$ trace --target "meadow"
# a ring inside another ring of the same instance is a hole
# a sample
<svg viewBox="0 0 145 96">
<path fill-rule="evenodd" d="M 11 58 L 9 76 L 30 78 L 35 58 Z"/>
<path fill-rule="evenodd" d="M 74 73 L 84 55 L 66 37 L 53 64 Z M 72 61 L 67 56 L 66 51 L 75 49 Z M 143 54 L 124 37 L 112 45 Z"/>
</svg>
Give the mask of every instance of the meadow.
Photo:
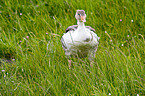
<svg viewBox="0 0 145 96">
<path fill-rule="evenodd" d="M 0 3 L 0 96 L 62 96 L 110 96 L 144 96 L 145 94 L 145 22 L 145 0 L 1 0 Z M 60 40 L 67 27 L 76 24 L 75 14 L 77 9 L 81 9 L 85 10 L 87 16 L 85 25 L 93 27 L 96 31 L 96 34 L 100 37 L 100 41 L 98 49 L 96 53 L 96 57 L 94 61 L 93 66 L 90 66 L 87 58 L 80 59 L 76 58 L 72 58 L 73 62 L 71 70 L 69 69 L 67 59 L 62 48 Z"/>
</svg>

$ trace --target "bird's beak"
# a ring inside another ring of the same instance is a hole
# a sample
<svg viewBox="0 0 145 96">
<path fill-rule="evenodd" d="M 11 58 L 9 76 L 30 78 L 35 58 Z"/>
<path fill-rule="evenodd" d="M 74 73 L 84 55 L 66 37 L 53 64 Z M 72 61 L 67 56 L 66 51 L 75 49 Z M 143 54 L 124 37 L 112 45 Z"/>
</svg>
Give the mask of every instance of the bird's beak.
<svg viewBox="0 0 145 96">
<path fill-rule="evenodd" d="M 81 16 L 81 21 L 86 22 L 85 17 L 86 16 Z"/>
</svg>

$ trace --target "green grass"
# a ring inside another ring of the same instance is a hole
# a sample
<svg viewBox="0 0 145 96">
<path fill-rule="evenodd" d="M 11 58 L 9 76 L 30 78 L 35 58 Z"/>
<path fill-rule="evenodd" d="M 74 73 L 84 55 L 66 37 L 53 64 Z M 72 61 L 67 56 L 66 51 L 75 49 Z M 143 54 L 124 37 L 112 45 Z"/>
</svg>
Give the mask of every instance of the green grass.
<svg viewBox="0 0 145 96">
<path fill-rule="evenodd" d="M 48 0 L 50 1 L 42 0 L 1 0 L 0 3 L 0 61 L 1 59 L 0 68 L 0 96 L 21 96 L 19 95 L 30 96 L 42 95 L 51 96 L 74 96 L 78 95 L 85 96 L 90 95 L 101 96 L 105 96 L 109 95 L 109 93 L 113 96 L 137 96 L 138 93 L 141 96 L 145 95 L 145 42 L 144 38 L 145 34 L 145 1 L 143 0 L 82 0 Z M 82 9 L 86 11 L 87 17 L 87 21 L 85 24 L 94 28 L 97 34 L 100 38 L 100 42 L 94 63 L 92 67 L 89 64 L 87 58 L 81 60 L 76 58 L 73 59 L 73 67 L 69 69 L 67 60 L 63 51 L 60 40 L 67 27 L 77 23 L 74 16 L 77 9 Z M 7 59 L 14 60 L 13 63 L 6 62 Z M 26 38 L 27 35 L 30 38 Z"/>
</svg>

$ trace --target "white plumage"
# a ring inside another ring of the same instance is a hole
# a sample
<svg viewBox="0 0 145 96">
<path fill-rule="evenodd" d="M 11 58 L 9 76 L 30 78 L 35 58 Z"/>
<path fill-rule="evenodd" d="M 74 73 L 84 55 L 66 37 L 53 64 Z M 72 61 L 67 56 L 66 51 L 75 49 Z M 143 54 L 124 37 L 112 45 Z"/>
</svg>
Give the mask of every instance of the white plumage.
<svg viewBox="0 0 145 96">
<path fill-rule="evenodd" d="M 84 10 L 77 10 L 75 17 L 76 17 L 78 25 L 69 26 L 66 30 L 66 32 L 62 37 L 61 41 L 63 49 L 64 49 L 65 53 L 68 58 L 71 56 L 85 57 L 88 56 L 89 58 L 89 60 L 93 60 L 93 59 L 95 56 L 95 54 L 97 50 L 99 42 L 99 38 L 96 34 L 94 29 L 89 26 L 85 26 L 84 22 L 85 22 L 86 15 Z"/>
</svg>

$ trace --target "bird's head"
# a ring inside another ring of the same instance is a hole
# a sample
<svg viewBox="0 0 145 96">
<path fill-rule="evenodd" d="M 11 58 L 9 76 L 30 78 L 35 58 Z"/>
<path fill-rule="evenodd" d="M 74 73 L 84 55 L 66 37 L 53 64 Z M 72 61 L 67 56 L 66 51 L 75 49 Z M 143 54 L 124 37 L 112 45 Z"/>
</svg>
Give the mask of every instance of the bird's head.
<svg viewBox="0 0 145 96">
<path fill-rule="evenodd" d="M 75 17 L 78 21 L 82 22 L 86 22 L 86 15 L 84 10 L 77 10 Z"/>
</svg>

